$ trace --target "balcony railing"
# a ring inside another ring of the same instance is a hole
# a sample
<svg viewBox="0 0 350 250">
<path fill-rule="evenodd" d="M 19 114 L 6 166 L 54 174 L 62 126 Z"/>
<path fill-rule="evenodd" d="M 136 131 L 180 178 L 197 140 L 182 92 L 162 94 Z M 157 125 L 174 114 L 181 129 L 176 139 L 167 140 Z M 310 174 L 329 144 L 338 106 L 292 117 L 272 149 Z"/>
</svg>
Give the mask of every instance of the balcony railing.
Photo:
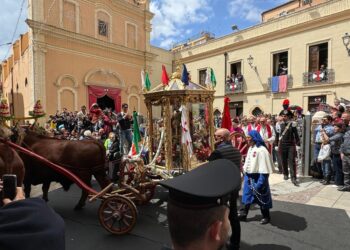
<svg viewBox="0 0 350 250">
<path fill-rule="evenodd" d="M 279 90 L 281 89 L 278 88 L 278 92 L 275 88 L 274 90 L 275 91 L 273 91 L 272 86 L 272 81 L 273 77 L 269 77 L 268 79 L 267 86 L 267 90 L 275 93 L 284 92 Z M 293 87 L 293 76 L 291 75 L 287 75 L 287 89 L 289 89 Z M 276 76 L 274 77 L 279 77 L 277 76 Z M 279 81 L 278 84 L 279 86 Z"/>
<path fill-rule="evenodd" d="M 303 83 L 304 85 L 319 84 L 325 84 L 334 83 L 335 81 L 335 73 L 333 69 L 327 69 L 322 71 L 308 72 L 303 73 Z"/>
<path fill-rule="evenodd" d="M 229 81 L 226 81 L 225 90 L 225 94 L 231 94 L 244 93 L 244 80 L 240 81 L 233 82 Z"/>
</svg>

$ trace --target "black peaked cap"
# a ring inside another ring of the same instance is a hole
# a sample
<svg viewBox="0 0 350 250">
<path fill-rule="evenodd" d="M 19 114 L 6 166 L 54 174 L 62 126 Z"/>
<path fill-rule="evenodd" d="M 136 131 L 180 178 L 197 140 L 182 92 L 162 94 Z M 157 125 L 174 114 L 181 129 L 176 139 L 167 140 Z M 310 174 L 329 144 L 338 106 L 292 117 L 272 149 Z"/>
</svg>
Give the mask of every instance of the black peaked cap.
<svg viewBox="0 0 350 250">
<path fill-rule="evenodd" d="M 202 207 L 202 208 L 226 205 L 230 195 L 234 190 L 238 190 L 240 185 L 240 171 L 232 161 L 224 159 L 217 160 L 208 162 L 185 174 L 177 177 L 160 182 L 159 184 L 169 189 L 169 201 L 179 206 L 192 208 Z"/>
</svg>

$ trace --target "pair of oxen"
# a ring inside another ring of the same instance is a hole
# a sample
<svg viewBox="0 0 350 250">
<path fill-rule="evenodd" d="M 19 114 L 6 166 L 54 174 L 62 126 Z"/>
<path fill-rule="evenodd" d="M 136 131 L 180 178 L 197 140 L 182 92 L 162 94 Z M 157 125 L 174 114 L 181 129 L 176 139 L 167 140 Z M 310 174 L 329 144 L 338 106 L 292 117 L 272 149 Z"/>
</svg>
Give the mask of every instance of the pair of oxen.
<svg viewBox="0 0 350 250">
<path fill-rule="evenodd" d="M 65 168 L 78 177 L 85 183 L 91 187 L 91 177 L 94 176 L 102 189 L 111 183 L 105 172 L 105 156 L 106 154 L 104 146 L 98 142 L 93 140 L 81 141 L 74 141 L 55 139 L 27 130 L 23 134 L 20 143 L 21 146 L 43 157 L 52 162 Z M 48 201 L 48 190 L 52 181 L 58 182 L 62 185 L 63 189 L 67 191 L 73 182 L 63 175 L 52 169 L 34 157 L 26 155 L 25 153 L 17 152 L 5 142 L 0 142 L 0 177 L 4 174 L 17 174 L 17 185 L 20 186 L 24 185 L 24 189 L 26 197 L 30 197 L 31 185 L 43 184 L 42 188 L 44 200 Z M 88 194 L 86 190 L 82 190 L 81 198 L 74 209 L 81 209 L 85 204 Z"/>
</svg>

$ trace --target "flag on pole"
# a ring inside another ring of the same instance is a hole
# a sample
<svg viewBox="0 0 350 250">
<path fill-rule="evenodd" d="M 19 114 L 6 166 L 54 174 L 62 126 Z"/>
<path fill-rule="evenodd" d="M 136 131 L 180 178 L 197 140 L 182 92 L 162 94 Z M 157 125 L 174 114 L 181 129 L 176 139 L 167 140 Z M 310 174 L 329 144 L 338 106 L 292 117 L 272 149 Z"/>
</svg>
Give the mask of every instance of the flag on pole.
<svg viewBox="0 0 350 250">
<path fill-rule="evenodd" d="M 141 73 L 142 89 L 145 90 L 149 91 L 151 87 L 151 84 L 148 73 L 147 72 L 145 73 L 142 69 Z"/>
<path fill-rule="evenodd" d="M 182 133 L 181 142 L 187 146 L 188 153 L 190 158 L 193 154 L 192 141 L 189 129 L 189 125 L 187 115 L 187 109 L 185 105 L 181 105 L 180 109 L 181 113 L 181 121 Z"/>
<path fill-rule="evenodd" d="M 223 111 L 222 120 L 221 128 L 225 128 L 231 131 L 232 127 L 232 122 L 230 114 L 230 107 L 229 109 L 230 98 L 226 97 L 224 99 L 224 107 Z"/>
<path fill-rule="evenodd" d="M 141 85 L 142 90 L 143 90 L 147 89 L 145 87 L 145 73 L 142 69 L 141 74 L 141 83 L 142 87 Z"/>
<path fill-rule="evenodd" d="M 138 120 L 138 116 L 136 111 L 134 111 L 133 114 L 133 138 L 132 145 L 130 151 L 128 155 L 131 156 L 133 156 L 139 154 L 140 150 L 139 149 L 139 142 L 141 141 L 141 137 L 139 129 Z"/>
<path fill-rule="evenodd" d="M 211 87 L 211 71 L 209 67 L 206 72 L 205 84 L 209 87 Z"/>
<path fill-rule="evenodd" d="M 169 82 L 169 78 L 167 73 L 166 70 L 165 66 L 163 64 L 162 66 L 162 80 L 163 86 L 167 86 Z"/>
<path fill-rule="evenodd" d="M 211 79 L 210 77 L 212 86 L 214 89 L 216 86 L 216 78 L 213 70 L 211 67 L 211 74 L 210 75 Z"/>
<path fill-rule="evenodd" d="M 185 64 L 183 64 L 183 70 L 181 80 L 187 87 L 189 84 L 189 78 L 187 69 Z"/>
<path fill-rule="evenodd" d="M 151 88 L 151 82 L 150 81 L 148 72 L 146 72 L 145 83 L 145 87 L 148 92 Z"/>
</svg>

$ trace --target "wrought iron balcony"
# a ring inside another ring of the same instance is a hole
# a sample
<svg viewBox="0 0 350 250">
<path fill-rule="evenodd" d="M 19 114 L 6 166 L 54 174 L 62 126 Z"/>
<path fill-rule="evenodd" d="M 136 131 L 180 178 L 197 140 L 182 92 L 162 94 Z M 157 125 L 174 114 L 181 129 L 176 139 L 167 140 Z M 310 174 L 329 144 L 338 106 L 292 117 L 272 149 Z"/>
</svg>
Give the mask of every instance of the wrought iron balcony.
<svg viewBox="0 0 350 250">
<path fill-rule="evenodd" d="M 319 84 L 327 84 L 334 83 L 335 81 L 335 73 L 333 69 L 327 69 L 322 71 L 308 72 L 303 73 L 303 83 L 304 85 Z"/>
<path fill-rule="evenodd" d="M 226 81 L 225 90 L 225 94 L 231 94 L 244 93 L 244 80 L 240 81 L 233 82 L 229 81 Z"/>
<path fill-rule="evenodd" d="M 287 89 L 289 89 L 293 87 L 293 76 L 291 75 L 287 75 Z M 267 89 L 268 91 L 272 91 L 273 90 L 272 87 L 272 81 L 273 77 L 269 77 L 267 83 Z M 274 93 L 278 93 L 283 91 L 274 91 Z M 278 76 L 273 76 L 276 77 L 280 77 Z"/>
</svg>

